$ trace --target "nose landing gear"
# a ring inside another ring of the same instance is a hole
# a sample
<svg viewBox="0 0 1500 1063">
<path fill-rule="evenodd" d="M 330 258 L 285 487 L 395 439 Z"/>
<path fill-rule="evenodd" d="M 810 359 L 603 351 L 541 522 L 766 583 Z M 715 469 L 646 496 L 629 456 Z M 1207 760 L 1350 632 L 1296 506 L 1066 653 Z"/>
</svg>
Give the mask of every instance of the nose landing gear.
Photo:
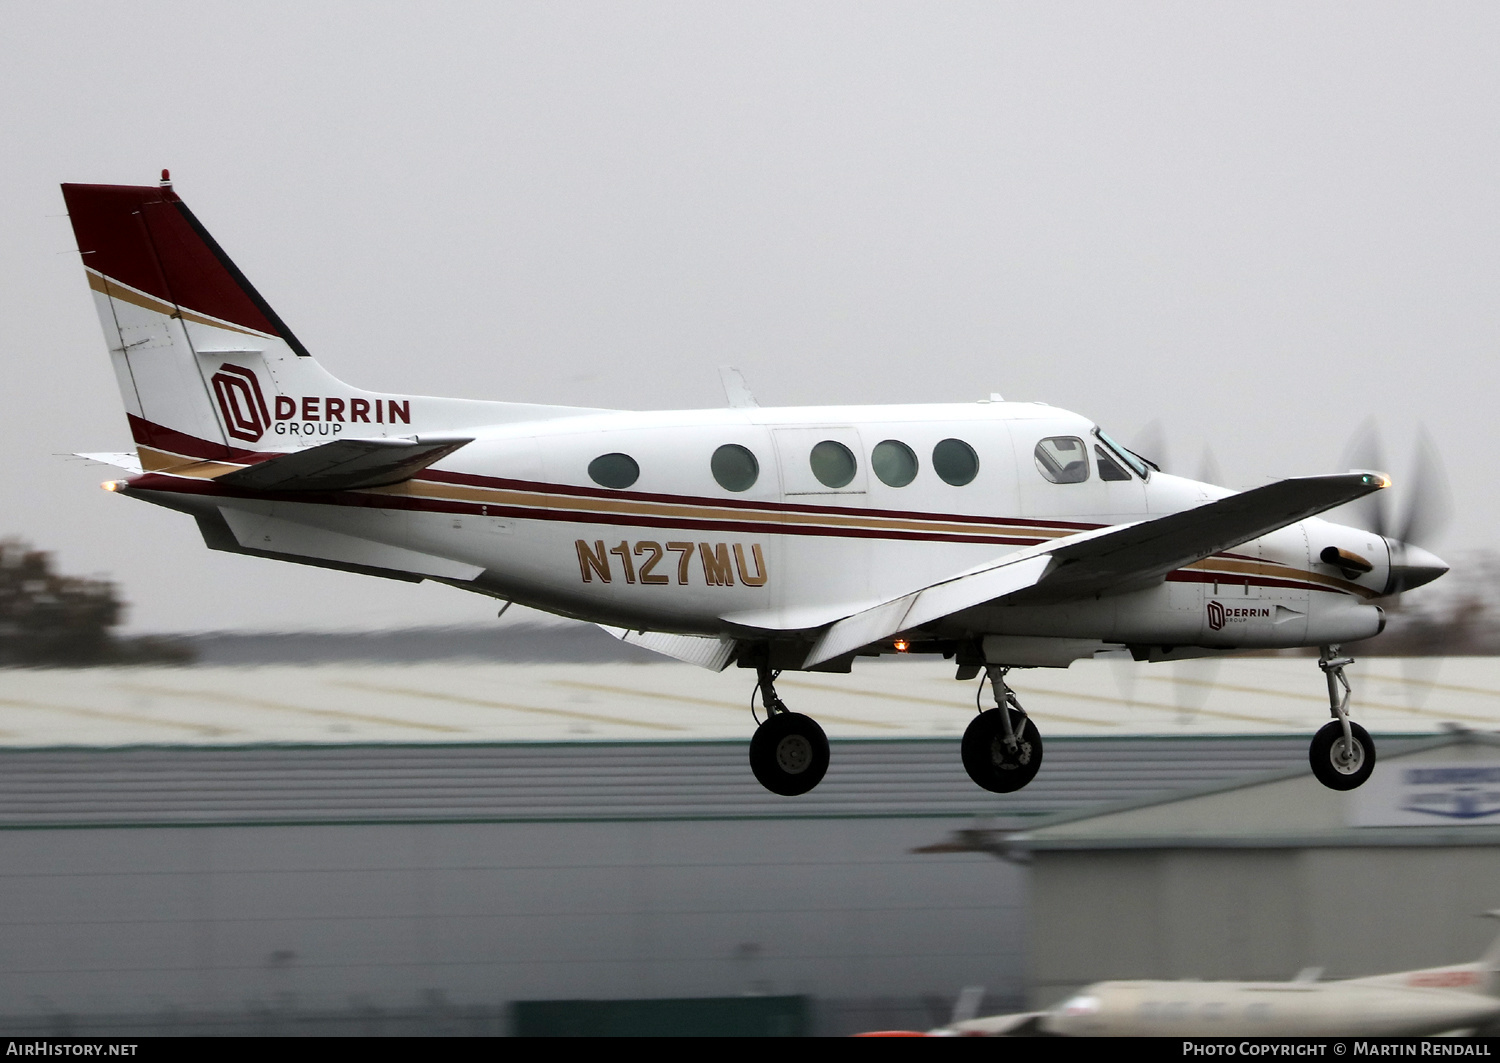
<svg viewBox="0 0 1500 1063">
<path fill-rule="evenodd" d="M 1316 733 L 1310 747 L 1309 757 L 1313 774 L 1324 786 L 1341 791 L 1353 790 L 1363 784 L 1372 774 L 1376 759 L 1375 746 L 1367 731 L 1348 717 L 1348 706 L 1352 692 L 1343 669 L 1354 662 L 1353 658 L 1340 656 L 1338 645 L 1322 646 L 1318 665 L 1325 674 L 1333 719 Z"/>
<path fill-rule="evenodd" d="M 1043 748 L 1039 731 L 1004 678 L 1010 669 L 1001 666 L 986 665 L 986 674 L 992 688 L 997 707 L 978 714 L 966 729 L 961 746 L 963 764 L 971 779 L 982 788 L 997 793 L 1010 793 L 1020 790 L 1036 776 L 1042 762 Z"/>
<path fill-rule="evenodd" d="M 757 692 L 768 716 L 759 724 L 751 739 L 749 754 L 751 768 L 757 780 L 768 790 L 781 796 L 797 796 L 811 791 L 826 774 L 830 757 L 829 744 L 821 727 L 808 716 L 790 711 L 775 692 L 774 681 L 780 674 L 763 665 L 758 668 Z"/>
</svg>

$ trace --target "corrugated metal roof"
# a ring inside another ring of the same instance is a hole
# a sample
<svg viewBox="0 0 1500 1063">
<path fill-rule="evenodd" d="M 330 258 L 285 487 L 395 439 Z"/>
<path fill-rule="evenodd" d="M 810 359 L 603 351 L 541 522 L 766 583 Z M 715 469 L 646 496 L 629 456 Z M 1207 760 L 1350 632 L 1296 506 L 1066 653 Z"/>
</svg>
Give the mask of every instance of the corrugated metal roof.
<svg viewBox="0 0 1500 1063">
<path fill-rule="evenodd" d="M 747 739 L 754 725 L 749 710 L 754 674 L 736 667 L 718 674 L 671 662 L 659 664 L 345 664 L 314 666 L 0 670 L 0 746 L 175 744 L 234 746 L 262 742 L 370 743 Z M 1152 734 L 1180 736 L 1310 734 L 1328 717 L 1325 685 L 1313 659 L 1251 658 L 1155 665 L 1121 661 L 1078 662 L 1072 668 L 1019 670 L 1010 677 L 1045 738 Z M 860 662 L 852 675 L 788 673 L 777 684 L 792 708 L 818 718 L 832 739 L 959 737 L 973 715 L 977 683 L 956 683 L 951 663 L 929 658 Z M 1485 659 L 1364 660 L 1351 670 L 1355 716 L 1374 733 L 1431 733 L 1445 722 L 1500 729 L 1500 660 Z"/>
<path fill-rule="evenodd" d="M 1380 803 L 1379 782 L 1403 775 L 1402 767 L 1422 766 L 1442 757 L 1444 765 L 1456 752 L 1466 753 L 1465 766 L 1492 767 L 1495 759 L 1481 760 L 1483 749 L 1500 747 L 1500 735 L 1455 731 L 1442 736 L 1382 743 L 1377 777 L 1357 790 L 1340 792 L 1324 789 L 1305 768 L 1295 767 L 1225 778 L 1210 784 L 1094 808 L 1081 807 L 1031 824 L 1023 833 L 987 839 L 1012 851 L 1184 848 L 1247 848 L 1495 845 L 1500 842 L 1500 826 L 1488 821 L 1489 808 L 1480 808 L 1483 818 L 1435 818 L 1409 825 L 1363 821 L 1354 811 L 1360 803 Z M 1471 791 L 1480 788 L 1465 784 L 1460 788 Z"/>
<path fill-rule="evenodd" d="M 0 828 L 91 826 L 506 820 L 525 821 L 718 818 L 988 816 L 996 827 L 1017 826 L 1037 815 L 1153 797 L 1216 780 L 1306 765 L 1306 737 L 1277 737 L 1057 739 L 1046 745 L 1044 766 L 1034 784 L 1016 795 L 993 795 L 977 789 L 962 771 L 957 740 L 837 740 L 828 776 L 815 792 L 798 798 L 778 798 L 759 787 L 748 770 L 745 742 L 540 743 L 437 745 L 64 748 L 0 751 Z M 1412 741 L 1388 740 L 1383 749 L 1395 752 Z"/>
</svg>

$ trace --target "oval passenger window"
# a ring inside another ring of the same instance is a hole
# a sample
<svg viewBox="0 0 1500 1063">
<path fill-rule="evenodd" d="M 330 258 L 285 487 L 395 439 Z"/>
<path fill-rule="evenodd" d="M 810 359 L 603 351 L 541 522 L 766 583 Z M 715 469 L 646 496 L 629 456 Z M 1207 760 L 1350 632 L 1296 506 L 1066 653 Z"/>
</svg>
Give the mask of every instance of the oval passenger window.
<svg viewBox="0 0 1500 1063">
<path fill-rule="evenodd" d="M 832 489 L 838 489 L 846 486 L 853 480 L 856 470 L 856 461 L 851 451 L 842 444 L 832 440 L 824 440 L 814 445 L 810 454 L 810 466 L 815 476 L 823 485 Z"/>
<path fill-rule="evenodd" d="M 726 490 L 740 492 L 747 490 L 757 482 L 759 470 L 758 462 L 753 453 L 745 447 L 735 444 L 726 444 L 717 448 L 711 458 L 711 472 L 717 483 Z"/>
<path fill-rule="evenodd" d="M 596 458 L 588 465 L 588 475 L 599 485 L 615 489 L 627 488 L 634 484 L 639 476 L 639 467 L 636 461 L 628 455 L 621 453 L 609 453 Z"/>
<path fill-rule="evenodd" d="M 979 465 L 977 454 L 966 442 L 955 438 L 941 440 L 933 449 L 933 468 L 944 482 L 954 486 L 965 486 L 977 476 Z"/>
<path fill-rule="evenodd" d="M 1085 482 L 1090 476 L 1085 445 L 1078 437 L 1049 437 L 1040 441 L 1034 451 L 1035 464 L 1044 477 L 1053 483 L 1062 484 Z"/>
<path fill-rule="evenodd" d="M 886 440 L 877 444 L 872 451 L 871 464 L 876 476 L 887 486 L 899 488 L 909 485 L 914 479 L 918 470 L 917 458 L 913 451 L 905 444 L 896 440 Z"/>
</svg>

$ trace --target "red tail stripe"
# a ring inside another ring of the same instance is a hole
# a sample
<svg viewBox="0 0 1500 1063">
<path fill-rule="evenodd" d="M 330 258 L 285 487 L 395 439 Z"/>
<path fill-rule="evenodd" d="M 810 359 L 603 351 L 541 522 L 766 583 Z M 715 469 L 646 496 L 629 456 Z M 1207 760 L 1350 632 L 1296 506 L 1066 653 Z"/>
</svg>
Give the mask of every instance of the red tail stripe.
<svg viewBox="0 0 1500 1063">
<path fill-rule="evenodd" d="M 63 194 L 84 264 L 97 272 L 184 309 L 283 338 L 297 347 L 281 322 L 169 187 L 63 184 Z"/>
</svg>

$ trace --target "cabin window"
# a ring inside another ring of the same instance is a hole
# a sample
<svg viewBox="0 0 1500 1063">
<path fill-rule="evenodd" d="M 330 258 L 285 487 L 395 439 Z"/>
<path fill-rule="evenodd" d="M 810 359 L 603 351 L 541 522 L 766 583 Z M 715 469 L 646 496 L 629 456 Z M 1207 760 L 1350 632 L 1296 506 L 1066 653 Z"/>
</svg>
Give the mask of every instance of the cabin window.
<svg viewBox="0 0 1500 1063">
<path fill-rule="evenodd" d="M 1096 462 L 1099 473 L 1100 479 L 1106 481 L 1129 481 L 1131 477 L 1105 450 L 1102 446 L 1095 445 Z"/>
<path fill-rule="evenodd" d="M 628 455 L 621 453 L 609 453 L 596 458 L 588 465 L 588 475 L 599 485 L 615 489 L 627 488 L 634 484 L 639 476 L 639 467 L 636 461 Z"/>
<path fill-rule="evenodd" d="M 918 463 L 915 453 L 905 444 L 896 440 L 886 440 L 877 444 L 872 451 L 871 464 L 876 476 L 887 486 L 898 488 L 909 485 L 915 479 L 918 469 Z"/>
<path fill-rule="evenodd" d="M 954 486 L 965 486 L 977 476 L 979 462 L 976 452 L 965 442 L 955 438 L 941 440 L 934 448 L 932 458 L 933 467 L 939 477 L 945 482 Z"/>
<path fill-rule="evenodd" d="M 1034 452 L 1035 464 L 1044 477 L 1053 483 L 1062 484 L 1085 482 L 1088 478 L 1089 470 L 1086 449 L 1082 440 L 1076 437 L 1050 437 L 1039 441 Z"/>
<path fill-rule="evenodd" d="M 757 482 L 759 471 L 758 462 L 753 453 L 745 447 L 737 444 L 726 444 L 717 448 L 712 456 L 710 464 L 713 477 L 720 486 L 729 491 L 740 492 L 747 490 Z"/>
<path fill-rule="evenodd" d="M 810 463 L 811 469 L 818 481 L 828 488 L 837 489 L 847 486 L 854 478 L 856 470 L 856 460 L 852 452 L 842 444 L 832 440 L 824 440 L 814 445 L 810 454 Z"/>
</svg>

